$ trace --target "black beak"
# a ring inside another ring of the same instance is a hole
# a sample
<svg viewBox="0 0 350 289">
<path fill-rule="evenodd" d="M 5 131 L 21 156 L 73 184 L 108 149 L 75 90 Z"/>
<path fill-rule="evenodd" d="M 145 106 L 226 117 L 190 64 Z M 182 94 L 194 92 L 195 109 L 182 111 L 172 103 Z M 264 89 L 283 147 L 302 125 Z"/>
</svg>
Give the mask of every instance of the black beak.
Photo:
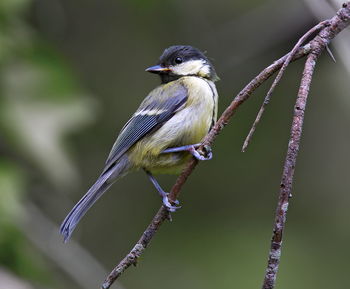
<svg viewBox="0 0 350 289">
<path fill-rule="evenodd" d="M 164 67 L 160 65 L 154 65 L 156 66 L 152 66 L 146 69 L 145 71 L 158 74 L 165 72 L 167 72 L 171 71 L 171 69 L 166 67 Z"/>
</svg>

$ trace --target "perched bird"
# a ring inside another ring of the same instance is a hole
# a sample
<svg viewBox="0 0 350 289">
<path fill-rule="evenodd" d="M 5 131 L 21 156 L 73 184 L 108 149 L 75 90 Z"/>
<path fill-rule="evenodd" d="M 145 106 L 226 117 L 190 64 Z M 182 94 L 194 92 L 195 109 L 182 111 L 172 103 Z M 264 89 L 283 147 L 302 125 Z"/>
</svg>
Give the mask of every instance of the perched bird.
<svg viewBox="0 0 350 289">
<path fill-rule="evenodd" d="M 147 174 L 162 198 L 164 206 L 173 213 L 177 208 L 178 202 L 171 204 L 166 194 L 152 174 L 179 174 L 189 159 L 193 156 L 200 160 L 206 160 L 211 158 L 211 150 L 205 156 L 196 151 L 200 142 L 216 121 L 217 115 L 218 94 L 214 83 L 218 78 L 213 66 L 204 54 L 197 49 L 190 46 L 171 46 L 165 50 L 161 56 L 157 65 L 147 68 L 147 72 L 158 74 L 161 79 L 161 85 L 152 90 L 122 129 L 108 157 L 102 173 L 95 183 L 74 207 L 62 223 L 60 231 L 65 241 L 69 239 L 77 224 L 87 211 L 117 179 L 134 170 L 143 169 Z"/>
</svg>

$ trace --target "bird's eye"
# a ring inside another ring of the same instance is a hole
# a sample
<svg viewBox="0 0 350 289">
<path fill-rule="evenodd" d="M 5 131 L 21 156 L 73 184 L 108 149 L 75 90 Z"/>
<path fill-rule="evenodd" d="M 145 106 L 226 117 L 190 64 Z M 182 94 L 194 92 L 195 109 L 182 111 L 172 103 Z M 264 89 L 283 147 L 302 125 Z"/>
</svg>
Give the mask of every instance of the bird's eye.
<svg viewBox="0 0 350 289">
<path fill-rule="evenodd" d="M 176 57 L 175 59 L 175 63 L 177 64 L 181 64 L 183 61 L 184 60 L 180 57 Z"/>
</svg>

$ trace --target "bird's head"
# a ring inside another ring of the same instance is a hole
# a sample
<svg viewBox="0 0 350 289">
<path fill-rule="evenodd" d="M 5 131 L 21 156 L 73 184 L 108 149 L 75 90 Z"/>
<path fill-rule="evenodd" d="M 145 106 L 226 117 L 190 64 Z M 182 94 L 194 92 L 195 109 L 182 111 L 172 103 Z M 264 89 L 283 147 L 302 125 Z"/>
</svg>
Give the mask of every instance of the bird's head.
<svg viewBox="0 0 350 289">
<path fill-rule="evenodd" d="M 166 83 L 184 76 L 196 76 L 205 78 L 210 80 L 215 81 L 219 79 L 212 65 L 205 55 L 202 52 L 195 48 L 190 46 L 171 46 L 165 50 L 161 56 L 157 65 L 147 68 L 146 71 L 153 73 L 159 74 L 163 83 Z"/>
</svg>

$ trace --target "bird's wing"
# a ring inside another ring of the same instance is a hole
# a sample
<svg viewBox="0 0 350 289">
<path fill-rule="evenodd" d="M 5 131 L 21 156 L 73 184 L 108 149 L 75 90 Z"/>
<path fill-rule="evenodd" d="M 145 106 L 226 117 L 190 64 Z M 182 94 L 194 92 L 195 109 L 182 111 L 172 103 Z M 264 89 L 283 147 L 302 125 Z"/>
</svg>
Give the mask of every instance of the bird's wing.
<svg viewBox="0 0 350 289">
<path fill-rule="evenodd" d="M 151 93 L 142 103 L 137 111 L 125 125 L 122 129 L 108 157 L 103 173 L 104 173 L 129 149 L 139 140 L 149 133 L 158 129 L 178 111 L 184 107 L 188 97 L 186 88 L 181 85 L 174 85 L 170 86 L 168 85 L 166 89 L 162 88 L 158 89 L 157 93 Z"/>
</svg>

